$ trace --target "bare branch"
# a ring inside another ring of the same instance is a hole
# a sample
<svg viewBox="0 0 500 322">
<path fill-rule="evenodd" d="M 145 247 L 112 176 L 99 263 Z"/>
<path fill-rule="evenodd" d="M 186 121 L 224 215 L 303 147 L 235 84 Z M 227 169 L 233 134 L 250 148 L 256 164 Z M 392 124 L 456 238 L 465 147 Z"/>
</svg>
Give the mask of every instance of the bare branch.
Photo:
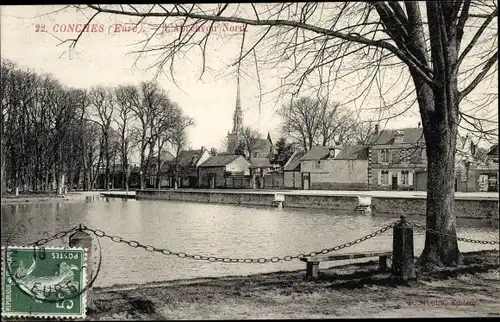
<svg viewBox="0 0 500 322">
<path fill-rule="evenodd" d="M 485 65 L 484 65 L 482 70 L 466 88 L 460 92 L 459 97 L 459 101 L 463 99 L 465 97 L 476 88 L 476 87 L 484 78 L 492 66 L 496 63 L 497 63 L 498 57 L 498 49 L 488 60 Z"/>
</svg>

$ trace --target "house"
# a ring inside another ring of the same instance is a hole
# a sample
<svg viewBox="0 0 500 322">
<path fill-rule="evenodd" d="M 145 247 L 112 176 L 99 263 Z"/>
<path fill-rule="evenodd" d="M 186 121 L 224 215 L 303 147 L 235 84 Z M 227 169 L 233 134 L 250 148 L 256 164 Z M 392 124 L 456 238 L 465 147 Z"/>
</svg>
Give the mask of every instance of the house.
<svg viewBox="0 0 500 322">
<path fill-rule="evenodd" d="M 110 166 L 110 172 L 109 189 L 126 189 L 125 179 L 128 175 L 128 188 L 133 189 L 140 189 L 140 166 L 133 164 L 129 164 L 128 170 L 128 174 L 124 173 L 122 164 L 115 164 Z M 106 178 L 105 167 L 101 166 L 97 175 L 95 189 L 106 189 Z"/>
<path fill-rule="evenodd" d="M 270 189 L 279 188 L 283 188 L 283 173 L 279 169 L 279 165 L 271 163 L 269 158 L 254 158 L 250 159 L 253 178 L 255 182 L 254 188 L 265 188 Z"/>
<path fill-rule="evenodd" d="M 149 163 L 148 172 L 148 177 L 146 183 L 146 187 L 157 188 L 158 184 L 162 187 L 173 187 L 172 173 L 170 167 L 175 158 L 169 151 L 162 151 L 160 157 L 159 165 L 157 155 L 152 156 L 149 160 L 148 165 Z"/>
<path fill-rule="evenodd" d="M 455 191 L 467 192 L 478 191 L 480 190 L 478 184 L 481 179 L 478 174 L 477 167 L 481 168 L 481 165 L 484 165 L 487 158 L 488 151 L 474 143 L 471 135 L 467 134 L 466 136 L 457 135 L 457 141 L 455 161 Z"/>
<path fill-rule="evenodd" d="M 268 133 L 266 140 L 262 138 L 258 139 L 253 149 L 252 154 L 251 156 L 247 156 L 251 159 L 258 158 L 266 158 L 271 161 L 273 161 L 275 157 L 276 153 L 276 150 L 273 144 L 270 134 Z"/>
<path fill-rule="evenodd" d="M 283 167 L 283 179 L 284 183 L 283 184 L 284 188 L 298 189 L 302 188 L 302 184 L 300 168 L 301 163 L 300 158 L 305 155 L 305 151 L 296 150 L 290 157 Z"/>
<path fill-rule="evenodd" d="M 494 144 L 490 149 L 486 156 L 485 160 L 477 165 L 471 172 L 475 172 L 475 178 L 477 178 L 477 184 L 472 191 L 487 191 L 498 192 L 499 165 L 499 155 L 498 144 Z"/>
<path fill-rule="evenodd" d="M 244 156 L 238 155 L 218 155 L 216 156 L 212 156 L 205 160 L 198 168 L 198 186 L 204 188 L 251 188 L 251 170 L 252 165 Z"/>
<path fill-rule="evenodd" d="M 301 184 L 303 189 L 359 190 L 366 190 L 368 186 L 368 148 L 363 146 L 340 147 L 339 145 L 328 147 L 324 147 L 320 146 L 314 147 L 299 159 L 300 160 Z"/>
<path fill-rule="evenodd" d="M 265 176 L 271 174 L 274 167 L 273 166 L 270 162 L 268 158 L 259 158 L 255 157 L 257 158 L 253 158 L 250 160 L 251 166 L 251 172 L 253 176 L 254 184 L 255 182 L 254 188 L 264 188 L 265 186 Z"/>
<path fill-rule="evenodd" d="M 423 132 L 422 127 L 398 129 L 394 130 L 388 129 L 379 132 L 378 125 L 375 125 L 375 132 L 372 137 L 369 146 L 369 165 L 368 169 L 369 183 L 369 189 L 374 190 L 427 190 L 427 160 Z"/>
<path fill-rule="evenodd" d="M 175 180 L 181 188 L 192 187 L 196 187 L 198 183 L 198 168 L 200 165 L 211 157 L 209 151 L 205 147 L 201 147 L 201 149 L 193 150 L 184 150 L 179 153 L 178 157 L 174 159 L 173 163 L 171 165 L 172 173 L 176 173 L 177 180 Z"/>
<path fill-rule="evenodd" d="M 491 161 L 494 163 L 499 163 L 499 149 L 498 144 L 496 144 L 492 146 L 486 156 L 486 159 Z"/>
</svg>

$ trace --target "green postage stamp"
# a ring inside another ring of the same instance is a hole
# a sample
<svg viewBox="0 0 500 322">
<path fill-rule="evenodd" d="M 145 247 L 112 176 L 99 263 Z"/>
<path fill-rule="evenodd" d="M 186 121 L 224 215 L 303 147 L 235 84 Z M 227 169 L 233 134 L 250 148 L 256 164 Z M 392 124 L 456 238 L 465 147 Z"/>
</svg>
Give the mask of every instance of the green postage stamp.
<svg viewBox="0 0 500 322">
<path fill-rule="evenodd" d="M 72 318 L 79 319 L 86 317 L 86 251 L 82 248 L 56 247 L 42 247 L 8 246 L 2 248 L 2 317 L 29 317 L 52 318 Z"/>
</svg>

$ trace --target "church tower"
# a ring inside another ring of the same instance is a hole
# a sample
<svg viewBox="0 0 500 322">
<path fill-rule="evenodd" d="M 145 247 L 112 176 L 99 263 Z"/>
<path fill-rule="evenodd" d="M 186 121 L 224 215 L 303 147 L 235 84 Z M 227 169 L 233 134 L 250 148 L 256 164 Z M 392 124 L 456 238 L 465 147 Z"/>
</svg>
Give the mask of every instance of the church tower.
<svg viewBox="0 0 500 322">
<path fill-rule="evenodd" d="M 233 116 L 233 125 L 232 132 L 228 134 L 227 138 L 228 143 L 228 147 L 227 153 L 234 154 L 235 151 L 239 144 L 240 139 L 243 129 L 243 114 L 241 106 L 240 89 L 239 75 L 238 74 L 237 84 L 236 103 L 235 110 Z"/>
<path fill-rule="evenodd" d="M 232 133 L 235 134 L 239 136 L 242 132 L 243 128 L 243 116 L 241 107 L 240 90 L 240 86 L 239 79 L 238 77 L 237 85 L 237 89 L 236 104 L 234 113 L 233 118 L 233 128 Z"/>
</svg>

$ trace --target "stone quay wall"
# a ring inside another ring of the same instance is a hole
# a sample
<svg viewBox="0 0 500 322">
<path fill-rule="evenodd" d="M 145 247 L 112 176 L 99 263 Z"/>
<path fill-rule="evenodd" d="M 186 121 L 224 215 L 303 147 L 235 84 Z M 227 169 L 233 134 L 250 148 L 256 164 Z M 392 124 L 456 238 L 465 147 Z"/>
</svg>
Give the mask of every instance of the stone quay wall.
<svg viewBox="0 0 500 322">
<path fill-rule="evenodd" d="M 166 200 L 241 205 L 270 206 L 275 205 L 276 195 L 284 195 L 283 207 L 298 208 L 307 208 L 326 209 L 356 212 L 356 208 L 361 205 L 370 205 L 373 215 L 379 213 L 396 215 L 426 215 L 426 197 L 373 197 L 362 195 L 338 195 L 334 193 L 327 195 L 319 195 L 266 191 L 251 191 L 247 192 L 235 191 L 201 191 L 164 190 L 160 191 L 150 190 L 136 191 L 136 199 L 155 200 Z M 499 219 L 499 199 L 483 198 L 456 198 L 455 203 L 456 216 L 460 218 L 493 219 Z"/>
</svg>

